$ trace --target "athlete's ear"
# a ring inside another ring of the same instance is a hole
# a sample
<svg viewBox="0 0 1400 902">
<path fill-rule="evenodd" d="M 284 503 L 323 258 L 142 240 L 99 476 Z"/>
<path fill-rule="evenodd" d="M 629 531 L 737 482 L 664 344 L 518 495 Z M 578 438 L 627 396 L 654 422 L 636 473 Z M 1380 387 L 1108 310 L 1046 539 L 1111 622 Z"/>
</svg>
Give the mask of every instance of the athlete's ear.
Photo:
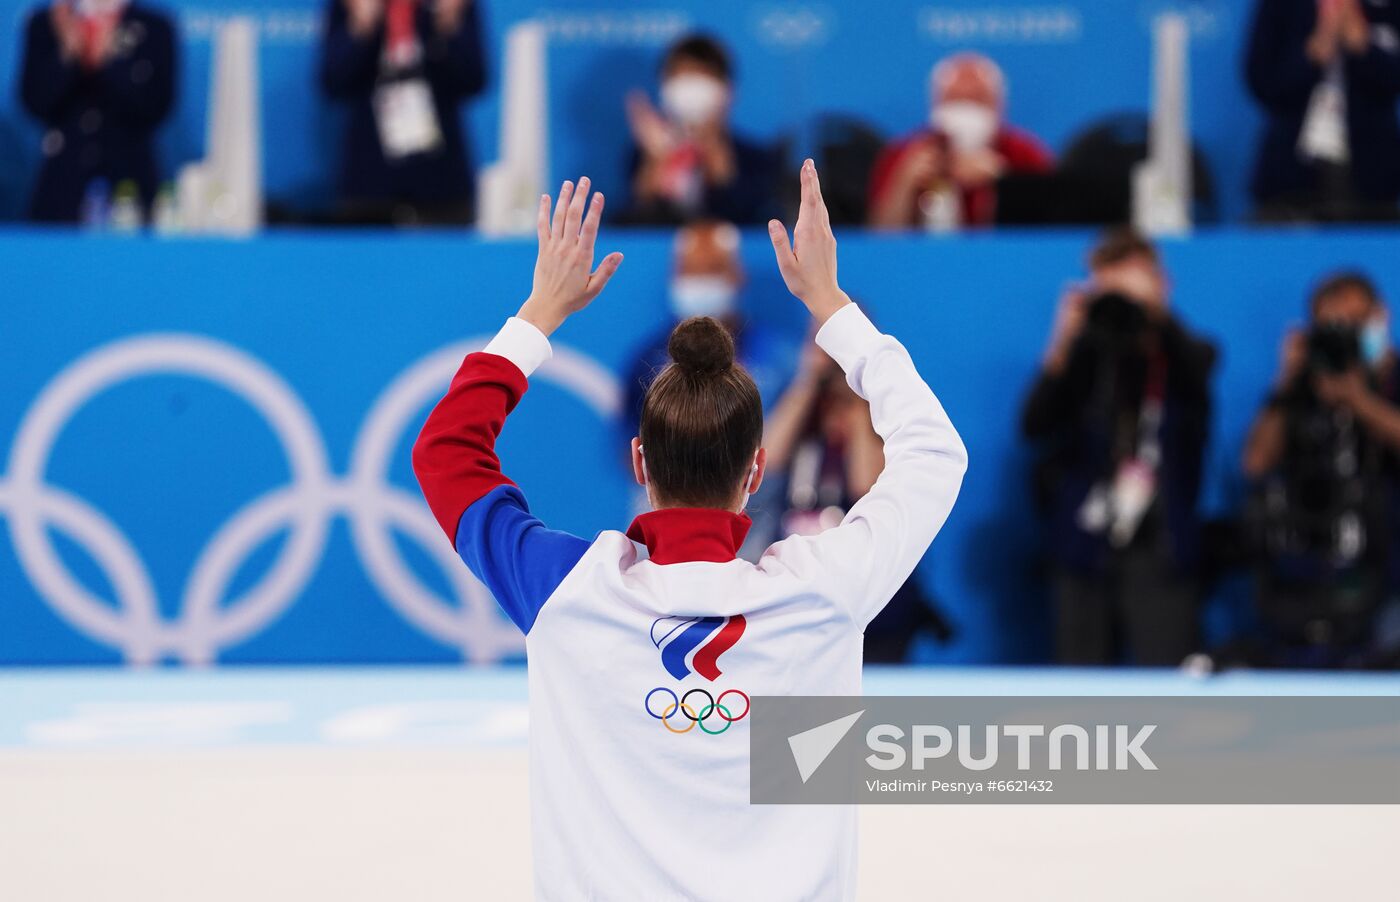
<svg viewBox="0 0 1400 902">
<path fill-rule="evenodd" d="M 749 494 L 756 493 L 762 484 L 766 471 L 766 449 L 761 446 L 756 455 L 752 477 L 747 489 Z"/>
<path fill-rule="evenodd" d="M 642 486 L 646 486 L 647 481 L 645 465 L 643 454 L 643 450 L 639 437 L 634 437 L 631 441 L 631 458 L 634 477 L 637 483 Z"/>
</svg>

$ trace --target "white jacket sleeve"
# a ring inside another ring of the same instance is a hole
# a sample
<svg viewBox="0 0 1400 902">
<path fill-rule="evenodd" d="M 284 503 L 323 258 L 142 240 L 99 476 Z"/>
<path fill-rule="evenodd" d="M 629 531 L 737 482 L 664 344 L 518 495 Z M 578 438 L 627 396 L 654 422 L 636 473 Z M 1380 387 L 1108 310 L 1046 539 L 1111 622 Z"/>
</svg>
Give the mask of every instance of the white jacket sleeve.
<svg viewBox="0 0 1400 902">
<path fill-rule="evenodd" d="M 853 390 L 870 403 L 873 426 L 883 441 L 885 466 L 873 488 L 849 510 L 841 524 L 816 536 L 790 538 L 773 545 L 764 556 L 785 568 L 811 577 L 842 606 L 862 629 L 876 616 L 913 571 L 952 510 L 968 463 L 966 449 L 936 397 L 919 375 L 906 349 L 895 338 L 880 333 L 855 304 L 849 304 L 830 317 L 816 335 L 817 344 L 841 366 Z"/>
</svg>

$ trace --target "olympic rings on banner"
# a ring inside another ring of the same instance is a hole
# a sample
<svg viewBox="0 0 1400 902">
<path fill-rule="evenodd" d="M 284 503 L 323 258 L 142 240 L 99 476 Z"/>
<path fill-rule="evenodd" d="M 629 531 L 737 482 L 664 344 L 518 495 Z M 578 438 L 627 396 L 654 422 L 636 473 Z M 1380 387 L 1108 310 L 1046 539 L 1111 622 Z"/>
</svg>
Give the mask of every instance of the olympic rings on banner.
<svg viewBox="0 0 1400 902">
<path fill-rule="evenodd" d="M 692 688 L 679 697 L 673 689 L 665 687 L 656 687 L 647 694 L 644 701 L 644 708 L 649 716 L 659 720 L 668 732 L 679 734 L 690 732 L 698 724 L 702 732 L 711 735 L 723 734 L 734 723 L 746 718 L 750 709 L 750 700 L 747 694 L 737 689 L 729 689 L 722 692 L 717 699 L 703 688 Z M 743 702 L 743 709 L 737 714 L 723 702 L 731 695 L 741 698 Z M 653 703 L 653 697 L 659 693 L 669 694 L 670 698 L 658 714 Z M 697 709 L 689 700 L 696 693 L 704 695 L 708 701 Z M 716 716 L 724 723 L 717 729 L 708 728 L 707 721 Z M 690 723 L 681 729 L 671 726 L 672 722 L 682 717 Z"/>
<path fill-rule="evenodd" d="M 161 333 L 125 337 L 84 353 L 51 378 L 26 410 L 11 441 L 8 461 L 0 461 L 0 517 L 19 565 L 39 598 L 78 633 L 119 651 L 130 664 L 154 664 L 168 659 L 202 666 L 267 629 L 310 589 L 332 539 L 334 521 L 347 520 L 352 548 L 376 594 L 412 626 L 474 662 L 490 662 L 524 649 L 519 631 L 500 614 L 488 590 L 464 567 L 416 490 L 405 489 L 389 480 L 407 437 L 416 433 L 423 411 L 440 396 L 468 352 L 483 348 L 490 336 L 481 336 L 428 353 L 399 374 L 372 402 L 351 445 L 348 470 L 337 473 L 313 413 L 282 375 L 241 348 L 197 334 Z M 50 461 L 67 425 L 91 403 L 102 403 L 111 388 L 149 375 L 195 378 L 227 391 L 265 421 L 285 460 L 286 480 L 244 503 L 210 535 L 185 572 L 152 573 L 147 552 L 120 529 L 118 516 L 49 481 Z M 620 408 L 623 393 L 616 379 L 596 361 L 560 344 L 533 378 L 551 381 L 607 423 Z M 113 599 L 93 591 L 71 569 L 56 540 L 59 536 L 79 546 L 101 571 Z M 238 578 L 250 557 L 273 537 L 287 535 L 261 576 L 244 586 Z M 424 579 L 403 553 L 402 539 L 417 544 L 446 579 L 445 592 Z M 175 597 L 161 597 L 160 587 L 180 586 Z"/>
</svg>

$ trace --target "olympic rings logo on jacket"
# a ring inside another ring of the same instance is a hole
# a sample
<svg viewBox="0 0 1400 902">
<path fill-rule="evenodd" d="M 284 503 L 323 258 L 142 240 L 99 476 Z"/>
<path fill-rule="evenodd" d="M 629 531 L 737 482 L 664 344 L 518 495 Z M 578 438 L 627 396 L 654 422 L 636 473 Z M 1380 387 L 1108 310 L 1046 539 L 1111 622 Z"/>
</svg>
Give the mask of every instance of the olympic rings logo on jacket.
<svg viewBox="0 0 1400 902">
<path fill-rule="evenodd" d="M 743 720 L 749 714 L 750 700 L 746 693 L 737 689 L 724 690 L 717 699 L 704 688 L 693 688 L 678 697 L 675 691 L 666 687 L 656 687 L 647 694 L 644 704 L 647 714 L 658 720 L 667 731 L 676 734 L 685 734 L 698 726 L 702 732 L 711 735 L 718 735 L 726 732 L 733 723 Z M 695 694 L 705 695 L 707 702 L 698 706 L 690 701 Z M 725 699 L 732 695 L 742 699 L 743 708 L 739 710 L 737 700 L 732 700 L 730 705 L 725 705 Z M 659 693 L 670 695 L 670 701 L 653 702 L 653 698 Z M 713 729 L 706 723 L 717 717 L 724 725 Z M 680 729 L 671 724 L 682 720 L 686 725 Z M 656 707 L 661 707 L 659 714 Z"/>
</svg>

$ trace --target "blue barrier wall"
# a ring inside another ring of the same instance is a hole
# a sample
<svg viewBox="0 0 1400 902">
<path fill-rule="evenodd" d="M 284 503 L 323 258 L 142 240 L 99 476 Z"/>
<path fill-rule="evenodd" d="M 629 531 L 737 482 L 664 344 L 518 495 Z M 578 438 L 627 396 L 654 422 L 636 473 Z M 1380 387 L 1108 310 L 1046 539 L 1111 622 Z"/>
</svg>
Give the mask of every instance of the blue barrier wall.
<svg viewBox="0 0 1400 902">
<path fill-rule="evenodd" d="M 5 312 L 0 348 L 0 662 L 489 660 L 518 654 L 519 640 L 449 551 L 413 485 L 407 452 L 419 425 L 459 361 L 463 342 L 487 337 L 528 292 L 533 246 L 452 236 L 292 234 L 243 242 L 173 241 L 11 233 L 0 235 Z M 962 498 L 920 573 L 962 629 L 953 646 L 919 650 L 926 661 L 981 662 L 1041 660 L 1048 648 L 1048 619 L 1036 569 L 1037 524 L 1027 501 L 1028 456 L 1015 435 L 1018 407 L 1036 366 L 1060 286 L 1079 275 L 1090 235 L 1057 233 L 938 241 L 842 236 L 842 280 L 910 350 L 965 438 L 972 462 Z M 585 535 L 628 523 L 631 491 L 612 417 L 619 377 L 636 345 L 664 323 L 670 241 L 666 235 L 636 234 L 604 241 L 627 254 L 623 269 L 601 301 L 558 333 L 559 353 L 506 428 L 502 458 L 546 522 Z M 1273 375 L 1281 331 L 1301 318 L 1306 287 L 1330 267 L 1365 262 L 1393 297 L 1400 289 L 1393 235 L 1350 233 L 1209 234 L 1163 247 L 1182 316 L 1222 345 L 1206 507 L 1226 510 L 1240 494 L 1235 465 L 1247 423 Z M 775 275 L 766 235 L 745 235 L 749 304 L 757 318 L 800 334 L 805 323 Z"/>
<path fill-rule="evenodd" d="M 623 184 L 627 136 L 622 100 L 628 89 L 651 86 L 661 49 L 677 34 L 692 27 L 710 29 L 732 45 L 739 69 L 738 128 L 765 139 L 789 139 L 798 154 L 811 148 L 808 125 L 823 112 L 855 113 L 891 135 L 907 132 L 926 121 L 926 77 L 931 63 L 954 50 L 971 47 L 987 52 L 1004 64 L 1010 85 L 1010 117 L 1061 151 L 1080 127 L 1106 114 L 1148 108 L 1150 70 L 1149 21 L 1164 8 L 1186 11 L 1192 24 L 1190 123 L 1221 185 L 1222 211 L 1230 219 L 1242 215 L 1258 120 L 1239 73 L 1252 0 L 882 0 L 875 4 L 836 0 L 800 2 L 657 0 L 599 3 L 594 0 L 473 0 L 482 4 L 488 26 L 493 74 L 500 61 L 502 35 L 512 23 L 539 16 L 550 30 L 551 163 L 558 178 L 587 171 L 610 194 Z M 269 197 L 304 208 L 324 207 L 330 201 L 339 118 L 318 96 L 314 76 L 324 0 L 151 0 L 177 16 L 182 34 L 182 85 L 176 114 L 161 136 L 166 171 L 203 154 L 211 33 L 222 16 L 251 13 L 261 25 L 263 122 L 266 141 L 266 175 Z M 24 0 L 0 0 L 0 160 L 0 215 L 18 215 L 38 153 L 39 132 L 15 103 L 19 39 L 30 4 Z M 499 110 L 494 79 L 488 92 L 465 113 L 482 161 L 494 159 Z"/>
</svg>

